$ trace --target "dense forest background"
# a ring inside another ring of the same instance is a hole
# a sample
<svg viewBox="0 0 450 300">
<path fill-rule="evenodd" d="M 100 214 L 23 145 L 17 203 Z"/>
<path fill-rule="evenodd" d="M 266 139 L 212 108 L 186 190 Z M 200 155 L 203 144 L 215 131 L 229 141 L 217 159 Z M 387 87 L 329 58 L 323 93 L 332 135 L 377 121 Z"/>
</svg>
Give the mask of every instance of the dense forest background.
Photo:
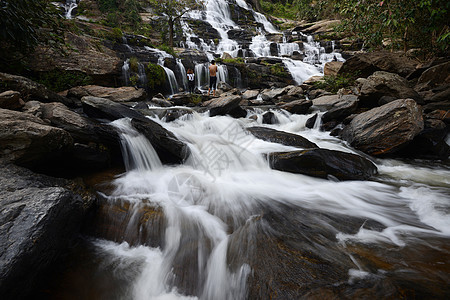
<svg viewBox="0 0 450 300">
<path fill-rule="evenodd" d="M 401 0 L 376 1 L 371 0 L 254 0 L 250 1 L 255 8 L 272 17 L 272 21 L 283 29 L 286 19 L 309 22 L 325 19 L 341 19 L 340 25 L 335 27 L 336 34 L 362 40 L 367 50 L 377 49 L 382 47 L 397 50 L 418 49 L 417 53 L 423 58 L 448 54 L 450 37 L 449 20 L 450 2 L 446 0 L 421 0 L 417 1 Z M 0 0 L 0 56 L 2 70 L 20 70 L 21 61 L 40 43 L 64 50 L 63 31 L 78 32 L 82 30 L 75 20 L 66 20 L 61 17 L 61 11 L 49 0 Z M 187 10 L 201 6 L 202 2 L 197 0 L 174 1 L 170 0 L 82 0 L 77 8 L 78 14 L 94 18 L 95 22 L 113 29 L 88 33 L 103 38 L 119 38 L 125 32 L 160 38 L 159 47 L 171 52 L 173 34 L 178 33 L 177 21 Z M 156 16 L 151 23 L 144 23 L 141 16 L 143 12 Z"/>
</svg>

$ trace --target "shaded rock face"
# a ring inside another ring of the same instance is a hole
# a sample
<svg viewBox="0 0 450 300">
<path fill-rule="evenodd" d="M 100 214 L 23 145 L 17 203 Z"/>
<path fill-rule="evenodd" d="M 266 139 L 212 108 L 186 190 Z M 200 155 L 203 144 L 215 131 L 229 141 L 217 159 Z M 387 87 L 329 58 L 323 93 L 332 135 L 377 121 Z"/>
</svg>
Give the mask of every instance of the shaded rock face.
<svg viewBox="0 0 450 300">
<path fill-rule="evenodd" d="M 27 78 L 20 76 L 12 75 L 4 73 L 0 73 L 0 92 L 6 89 L 20 92 L 22 98 L 25 102 L 31 100 L 37 100 L 43 102 L 60 102 L 72 107 L 77 106 L 76 102 L 69 99 L 61 96 L 55 93 L 48 89 L 43 85 L 35 82 Z"/>
<path fill-rule="evenodd" d="M 414 71 L 417 63 L 409 59 L 405 56 L 397 53 L 393 53 L 386 51 L 375 51 L 377 52 L 358 53 L 347 59 L 337 73 L 340 74 L 358 74 L 359 77 L 367 77 L 377 71 L 384 71 L 397 74 L 403 77 L 405 77 Z"/>
<path fill-rule="evenodd" d="M 304 149 L 317 148 L 319 147 L 316 144 L 303 137 L 302 136 L 265 127 L 251 127 L 246 129 L 256 137 L 265 141 L 282 144 L 283 145 L 296 147 Z"/>
<path fill-rule="evenodd" d="M 45 272 L 57 262 L 59 258 L 67 252 L 70 246 L 78 236 L 86 211 L 93 204 L 95 197 L 80 189 L 71 182 L 42 175 L 35 174 L 25 169 L 11 165 L 0 165 L 0 231 L 0 293 L 4 299 L 27 299 L 31 298 L 29 294 L 35 285 L 46 279 Z"/>
<path fill-rule="evenodd" d="M 414 100 L 420 104 L 423 100 L 421 96 L 413 89 L 409 85 L 405 79 L 396 74 L 381 71 L 377 71 L 366 79 L 359 79 L 360 87 L 360 104 L 365 107 L 376 107 L 381 97 L 388 96 L 398 99 L 404 99 L 409 98 Z"/>
<path fill-rule="evenodd" d="M 413 99 L 400 99 L 357 115 L 344 129 L 341 135 L 343 139 L 350 143 L 351 146 L 373 156 L 380 156 L 394 153 L 409 143 L 418 134 L 423 130 L 424 124 L 421 109 Z"/>
<path fill-rule="evenodd" d="M 283 103 L 285 104 L 279 103 L 279 108 L 283 109 L 293 114 L 304 114 L 308 113 L 309 109 L 312 105 L 312 101 L 311 100 L 301 99 L 302 100 L 297 100 L 287 103 Z"/>
<path fill-rule="evenodd" d="M 58 52 L 50 50 L 44 47 L 38 47 L 34 53 L 33 58 L 30 62 L 31 68 L 36 72 L 49 72 L 56 70 L 78 71 L 88 75 L 92 78 L 94 84 L 108 86 L 117 86 L 117 78 L 120 78 L 123 61 L 119 58 L 115 52 L 100 44 L 96 40 L 86 37 L 82 37 L 68 32 L 65 37 L 66 43 L 71 44 L 70 55 L 64 55 Z"/>
<path fill-rule="evenodd" d="M 186 158 L 190 155 L 190 151 L 187 145 L 176 138 L 174 134 L 169 131 L 165 129 L 160 125 L 153 121 L 148 119 L 143 120 L 137 119 L 132 119 L 132 123 L 133 127 L 145 136 L 150 142 L 154 148 L 162 162 L 167 163 L 180 164 L 184 162 Z"/>
<path fill-rule="evenodd" d="M 339 102 L 334 103 L 330 109 L 322 116 L 322 121 L 326 123 L 333 120 L 337 121 L 341 121 L 353 113 L 357 111 L 359 101 L 357 96 L 353 95 L 344 95 L 339 98 Z"/>
<path fill-rule="evenodd" d="M 14 162 L 21 165 L 31 166 L 40 161 L 45 161 L 62 155 L 73 145 L 73 140 L 69 133 L 61 129 L 49 126 L 42 120 L 32 115 L 9 110 L 0 109 L 0 153 L 4 160 Z"/>
<path fill-rule="evenodd" d="M 237 108 L 242 100 L 242 96 L 238 95 L 233 95 L 231 92 L 221 95 L 221 97 L 204 102 L 202 105 L 210 110 L 210 115 L 211 117 L 219 115 L 225 115 L 230 113 L 233 109 Z"/>
<path fill-rule="evenodd" d="M 83 111 L 90 117 L 95 118 L 106 119 L 112 121 L 125 117 L 141 119 L 146 119 L 143 115 L 137 112 L 122 104 L 118 103 L 112 101 L 107 99 L 90 96 L 86 96 L 81 99 L 83 107 Z"/>
<path fill-rule="evenodd" d="M 287 172 L 296 173 L 323 178 L 328 178 L 330 175 L 341 180 L 364 180 L 368 179 L 377 173 L 377 168 L 372 162 L 358 155 L 339 151 L 324 149 L 312 149 L 308 150 L 277 153 L 272 153 L 268 156 L 272 168 L 278 170 Z"/>
<path fill-rule="evenodd" d="M 426 70 L 420 77 L 417 83 L 418 90 L 434 88 L 439 85 L 450 84 L 450 61 L 434 66 Z"/>
<path fill-rule="evenodd" d="M 0 108 L 7 109 L 16 110 L 20 110 L 18 109 L 22 108 L 25 103 L 24 102 L 20 97 L 20 93 L 12 90 L 1 93 L 0 94 Z"/>
<path fill-rule="evenodd" d="M 146 99 L 146 94 L 145 90 L 141 88 L 137 89 L 133 87 L 124 87 L 114 88 L 91 85 L 86 86 L 82 86 L 73 88 L 68 91 L 67 97 L 73 97 L 79 99 L 85 96 L 91 96 L 103 98 L 111 100 L 115 102 L 123 102 L 142 101 Z"/>
</svg>

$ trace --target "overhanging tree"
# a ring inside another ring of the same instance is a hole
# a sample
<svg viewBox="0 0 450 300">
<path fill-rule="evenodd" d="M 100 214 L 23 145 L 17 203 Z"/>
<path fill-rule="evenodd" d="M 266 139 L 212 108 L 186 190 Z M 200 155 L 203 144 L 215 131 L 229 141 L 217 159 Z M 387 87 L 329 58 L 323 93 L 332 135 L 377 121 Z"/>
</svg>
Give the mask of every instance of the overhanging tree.
<svg viewBox="0 0 450 300">
<path fill-rule="evenodd" d="M 203 4 L 203 0 L 149 0 L 151 6 L 156 14 L 164 17 L 167 22 L 169 33 L 169 45 L 173 48 L 174 31 L 175 25 L 178 20 L 189 11 L 194 10 L 201 8 Z"/>
</svg>

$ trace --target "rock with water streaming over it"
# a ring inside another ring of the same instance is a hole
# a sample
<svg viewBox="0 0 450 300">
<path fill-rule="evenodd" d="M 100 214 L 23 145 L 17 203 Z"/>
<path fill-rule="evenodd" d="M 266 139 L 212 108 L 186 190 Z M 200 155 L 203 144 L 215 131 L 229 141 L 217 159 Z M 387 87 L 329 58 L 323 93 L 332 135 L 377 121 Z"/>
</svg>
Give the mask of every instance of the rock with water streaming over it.
<svg viewBox="0 0 450 300">
<path fill-rule="evenodd" d="M 167 163 L 179 164 L 183 163 L 190 154 L 190 151 L 188 147 L 185 143 L 180 141 L 173 133 L 167 130 L 163 127 L 157 123 L 149 119 L 132 119 L 131 124 L 132 122 L 133 127 L 145 136 L 150 142 L 154 148 L 162 162 Z"/>
<path fill-rule="evenodd" d="M 78 236 L 84 218 L 87 211 L 94 203 L 95 197 L 73 182 L 37 174 L 25 169 L 11 165 L 0 165 L 0 205 L 1 209 L 0 226 L 0 293 L 3 299 L 31 299 L 29 293 L 37 284 L 41 284 L 47 279 L 46 272 L 64 255 L 68 252 L 71 245 Z"/>
<path fill-rule="evenodd" d="M 133 87 L 121 87 L 115 88 L 107 87 L 93 85 L 83 86 L 75 87 L 69 90 L 66 97 L 73 97 L 79 99 L 86 96 L 91 96 L 108 99 L 117 102 L 123 102 L 142 101 L 146 99 L 146 93 L 144 89 L 140 88 L 137 89 Z"/>
<path fill-rule="evenodd" d="M 246 129 L 256 137 L 265 141 L 282 144 L 283 145 L 296 147 L 304 149 L 319 148 L 316 144 L 303 137 L 299 135 L 281 131 L 265 127 L 251 127 Z"/>
<path fill-rule="evenodd" d="M 377 168 L 372 162 L 365 158 L 358 155 L 340 151 L 324 149 L 310 149 L 308 150 L 273 153 L 269 154 L 268 157 L 271 167 L 276 170 L 307 175 L 316 177 L 325 178 L 332 176 L 340 180 L 367 180 L 377 173 Z"/>
<path fill-rule="evenodd" d="M 404 147 L 410 142 L 423 130 L 424 124 L 421 107 L 412 99 L 400 99 L 357 115 L 344 129 L 341 135 L 343 139 L 350 143 L 351 146 L 368 154 L 375 156 L 380 156 L 394 153 Z"/>
</svg>

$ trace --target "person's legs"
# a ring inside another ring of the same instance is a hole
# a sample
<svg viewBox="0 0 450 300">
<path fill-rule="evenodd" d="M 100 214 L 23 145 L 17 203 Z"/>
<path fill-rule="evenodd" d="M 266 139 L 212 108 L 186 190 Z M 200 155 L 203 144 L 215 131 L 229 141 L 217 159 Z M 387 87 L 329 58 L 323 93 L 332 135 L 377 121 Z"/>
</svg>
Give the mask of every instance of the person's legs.
<svg viewBox="0 0 450 300">
<path fill-rule="evenodd" d="M 217 77 L 213 76 L 215 77 L 211 77 L 211 87 L 213 90 L 213 96 L 215 96 L 216 92 Z"/>
</svg>

